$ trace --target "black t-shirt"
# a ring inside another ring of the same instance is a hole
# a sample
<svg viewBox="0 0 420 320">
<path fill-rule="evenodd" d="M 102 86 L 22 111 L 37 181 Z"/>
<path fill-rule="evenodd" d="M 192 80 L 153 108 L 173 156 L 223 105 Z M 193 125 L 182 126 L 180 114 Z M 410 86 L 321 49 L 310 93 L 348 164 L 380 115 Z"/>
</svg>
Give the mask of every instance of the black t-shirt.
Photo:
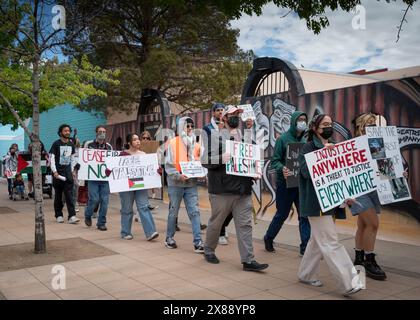
<svg viewBox="0 0 420 320">
<path fill-rule="evenodd" d="M 54 142 L 50 150 L 50 154 L 54 154 L 55 160 L 55 165 L 58 173 L 68 179 L 72 180 L 71 163 L 71 155 L 75 154 L 75 148 L 74 144 L 70 141 L 65 144 L 61 139 Z"/>
</svg>

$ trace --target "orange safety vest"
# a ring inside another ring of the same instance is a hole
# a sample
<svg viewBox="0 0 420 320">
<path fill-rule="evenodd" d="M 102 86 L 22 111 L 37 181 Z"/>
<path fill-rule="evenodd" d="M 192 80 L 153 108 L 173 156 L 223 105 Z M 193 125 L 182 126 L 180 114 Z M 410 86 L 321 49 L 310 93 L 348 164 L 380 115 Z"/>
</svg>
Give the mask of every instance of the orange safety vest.
<svg viewBox="0 0 420 320">
<path fill-rule="evenodd" d="M 182 140 L 183 139 L 179 136 L 178 136 L 170 140 L 169 141 L 169 146 L 171 149 L 172 153 L 174 156 L 174 165 L 178 171 L 179 172 L 181 173 L 181 167 L 179 163 L 182 162 L 187 162 L 189 161 L 186 147 Z M 200 146 L 197 142 L 194 146 L 193 154 L 195 162 L 200 160 Z"/>
</svg>

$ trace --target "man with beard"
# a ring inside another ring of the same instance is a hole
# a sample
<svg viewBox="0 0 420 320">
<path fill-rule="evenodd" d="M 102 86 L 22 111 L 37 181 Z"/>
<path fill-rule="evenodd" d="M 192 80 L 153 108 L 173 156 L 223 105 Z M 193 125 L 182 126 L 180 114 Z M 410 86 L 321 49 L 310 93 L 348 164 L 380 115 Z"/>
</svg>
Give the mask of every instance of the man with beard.
<svg viewBox="0 0 420 320">
<path fill-rule="evenodd" d="M 80 221 L 76 216 L 75 208 L 73 198 L 73 171 L 75 164 L 74 156 L 75 152 L 75 146 L 70 140 L 70 136 L 71 130 L 70 126 L 66 124 L 62 124 L 58 130 L 59 139 L 54 142 L 50 150 L 51 168 L 53 175 L 53 186 L 55 190 L 54 208 L 56 221 L 59 223 L 64 223 L 62 208 L 63 210 L 63 192 L 65 199 L 68 212 L 68 222 L 71 224 L 75 224 Z"/>
</svg>

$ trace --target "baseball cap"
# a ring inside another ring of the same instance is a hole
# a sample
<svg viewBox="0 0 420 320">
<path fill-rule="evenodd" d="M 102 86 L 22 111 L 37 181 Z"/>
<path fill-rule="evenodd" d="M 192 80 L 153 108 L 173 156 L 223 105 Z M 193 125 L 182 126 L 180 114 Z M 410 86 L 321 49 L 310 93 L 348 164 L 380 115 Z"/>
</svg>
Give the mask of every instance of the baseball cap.
<svg viewBox="0 0 420 320">
<path fill-rule="evenodd" d="M 243 112 L 243 109 L 239 108 L 236 106 L 232 105 L 228 105 L 225 109 L 222 114 L 222 118 L 223 117 L 228 114 L 231 114 L 236 112 L 241 113 Z"/>
<path fill-rule="evenodd" d="M 222 103 L 214 103 L 212 106 L 212 110 L 213 112 L 217 110 L 218 109 L 226 109 L 226 106 Z"/>
</svg>

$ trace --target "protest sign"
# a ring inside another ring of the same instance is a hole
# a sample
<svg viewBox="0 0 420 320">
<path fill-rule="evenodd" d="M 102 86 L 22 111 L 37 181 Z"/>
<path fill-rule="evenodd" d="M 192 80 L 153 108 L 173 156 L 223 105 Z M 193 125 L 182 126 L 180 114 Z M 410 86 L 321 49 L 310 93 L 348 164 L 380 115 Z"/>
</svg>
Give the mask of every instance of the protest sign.
<svg viewBox="0 0 420 320">
<path fill-rule="evenodd" d="M 162 186 L 161 181 L 161 177 L 158 173 L 158 163 L 157 154 L 147 154 L 143 155 L 136 155 L 113 157 L 106 157 L 106 166 L 111 172 L 109 179 L 110 192 L 112 193 L 156 188 L 160 188 Z"/>
<path fill-rule="evenodd" d="M 180 164 L 182 174 L 183 174 L 189 178 L 197 178 L 206 176 L 207 173 L 205 169 L 202 165 L 200 161 L 192 161 L 190 162 L 182 162 L 178 163 Z"/>
<path fill-rule="evenodd" d="M 101 181 L 108 181 L 108 178 L 105 173 L 107 167 L 105 162 L 107 157 L 115 157 L 119 155 L 121 151 L 81 148 L 80 147 L 79 152 L 78 163 L 80 164 L 80 168 L 78 174 L 78 180 Z"/>
<path fill-rule="evenodd" d="M 243 114 L 242 112 L 241 117 L 242 121 L 247 121 L 245 120 L 250 119 L 254 120 L 256 119 L 254 111 L 251 104 L 246 104 L 244 105 L 238 105 L 238 108 L 243 109 Z"/>
<path fill-rule="evenodd" d="M 231 159 L 226 163 L 226 173 L 232 175 L 252 177 L 261 177 L 262 173 L 262 169 L 261 154 L 260 149 L 258 145 L 250 144 L 227 140 L 226 143 L 226 148 L 227 152 L 231 155 Z"/>
<path fill-rule="evenodd" d="M 287 177 L 286 182 L 287 188 L 289 188 L 298 187 L 298 183 L 299 165 L 298 159 L 303 143 L 290 143 L 287 145 L 286 162 L 286 167 L 290 170 L 291 174 L 291 175 Z"/>
<path fill-rule="evenodd" d="M 400 151 L 399 136 L 397 128 L 394 126 L 389 126 L 387 127 L 366 127 L 366 134 L 372 157 L 377 164 L 379 174 L 376 178 L 376 183 L 378 187 L 377 191 L 381 204 L 386 204 L 411 199 L 411 196 L 407 181 L 403 175 L 404 170 Z"/>
<path fill-rule="evenodd" d="M 341 205 L 347 199 L 353 199 L 359 196 L 376 190 L 375 178 L 376 172 L 376 163 L 372 160 L 366 135 L 336 144 L 333 149 L 329 149 L 325 148 L 306 154 L 305 157 L 309 171 L 322 212 L 325 212 Z"/>
<path fill-rule="evenodd" d="M 140 148 L 140 150 L 148 154 L 157 153 L 157 152 L 159 148 L 159 141 L 141 141 Z"/>
</svg>

